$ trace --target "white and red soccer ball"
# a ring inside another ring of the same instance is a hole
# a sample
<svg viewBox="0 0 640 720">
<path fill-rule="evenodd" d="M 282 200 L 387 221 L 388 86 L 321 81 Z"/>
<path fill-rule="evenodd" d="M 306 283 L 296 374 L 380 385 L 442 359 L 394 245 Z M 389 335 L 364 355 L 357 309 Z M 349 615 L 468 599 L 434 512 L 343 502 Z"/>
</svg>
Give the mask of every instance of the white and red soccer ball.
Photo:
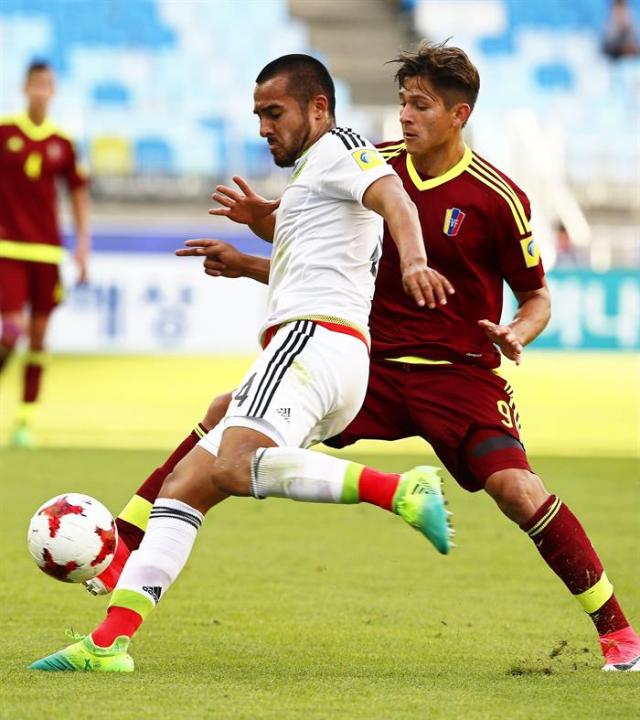
<svg viewBox="0 0 640 720">
<path fill-rule="evenodd" d="M 106 569 L 113 559 L 117 542 L 117 530 L 114 519 L 108 509 L 92 497 L 77 493 L 66 493 L 48 500 L 36 511 L 29 525 L 27 542 L 30 553 L 42 571 L 63 582 L 84 582 L 98 575 Z"/>
</svg>

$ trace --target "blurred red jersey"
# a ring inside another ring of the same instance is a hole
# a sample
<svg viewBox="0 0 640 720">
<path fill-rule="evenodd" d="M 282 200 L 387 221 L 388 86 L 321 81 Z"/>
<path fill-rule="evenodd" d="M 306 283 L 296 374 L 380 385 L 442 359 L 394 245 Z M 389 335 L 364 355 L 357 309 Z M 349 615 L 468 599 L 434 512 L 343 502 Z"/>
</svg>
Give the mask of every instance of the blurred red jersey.
<svg viewBox="0 0 640 720">
<path fill-rule="evenodd" d="M 85 175 L 78 168 L 75 150 L 72 141 L 48 120 L 37 126 L 24 114 L 0 120 L 0 237 L 0 257 L 41 262 L 58 262 L 61 258 L 61 238 L 57 220 L 56 180 L 63 179 L 71 190 L 87 183 Z"/>
<path fill-rule="evenodd" d="M 500 353 L 477 324 L 478 320 L 485 318 L 497 323 L 501 318 L 504 279 L 514 291 L 530 291 L 543 287 L 544 270 L 530 227 L 530 206 L 526 195 L 508 178 L 467 147 L 459 163 L 442 176 L 427 179 L 418 174 L 402 142 L 378 144 L 381 153 L 398 173 L 406 190 L 418 208 L 429 264 L 448 278 L 457 292 L 448 298 L 448 304 L 432 310 L 418 307 L 402 288 L 397 249 L 385 226 L 382 257 L 379 266 L 370 320 L 373 359 L 409 357 L 494 368 L 500 365 Z"/>
</svg>

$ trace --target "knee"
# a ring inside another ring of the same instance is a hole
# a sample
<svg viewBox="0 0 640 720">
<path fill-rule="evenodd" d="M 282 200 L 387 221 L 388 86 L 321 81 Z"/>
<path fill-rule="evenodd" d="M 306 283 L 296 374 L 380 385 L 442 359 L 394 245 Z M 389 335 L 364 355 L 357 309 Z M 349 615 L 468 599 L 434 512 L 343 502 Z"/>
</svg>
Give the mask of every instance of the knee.
<svg viewBox="0 0 640 720">
<path fill-rule="evenodd" d="M 212 476 L 212 482 L 218 491 L 230 495 L 241 496 L 245 496 L 249 494 L 249 483 L 246 472 L 242 472 L 242 466 L 235 460 L 230 460 L 224 457 L 218 457 Z"/>
<path fill-rule="evenodd" d="M 14 319 L 3 319 L 2 324 L 2 332 L 0 338 L 2 345 L 7 348 L 14 348 L 24 331 L 24 328 L 20 322 Z"/>
<path fill-rule="evenodd" d="M 209 406 L 204 416 L 203 424 L 207 430 L 210 430 L 216 426 L 225 415 L 232 398 L 232 393 L 230 392 L 216 397 Z"/>
<path fill-rule="evenodd" d="M 495 501 L 504 514 L 519 524 L 526 522 L 543 503 L 549 495 L 539 477 L 528 470 L 522 469 L 507 469 L 493 473 L 486 481 L 485 490 Z"/>
</svg>

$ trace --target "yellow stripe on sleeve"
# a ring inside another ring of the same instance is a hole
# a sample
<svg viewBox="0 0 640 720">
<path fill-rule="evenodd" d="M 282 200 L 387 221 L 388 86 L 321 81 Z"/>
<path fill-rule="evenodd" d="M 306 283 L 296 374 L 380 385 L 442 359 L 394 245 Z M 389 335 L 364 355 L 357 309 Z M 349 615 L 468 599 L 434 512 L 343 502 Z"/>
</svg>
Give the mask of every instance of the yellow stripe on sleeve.
<svg viewBox="0 0 640 720">
<path fill-rule="evenodd" d="M 474 155 L 473 163 L 479 171 L 489 177 L 511 197 L 514 206 L 527 232 L 531 231 L 526 212 L 518 195 L 512 187 L 506 182 L 502 176 L 476 155 Z"/>
<path fill-rule="evenodd" d="M 523 235 L 529 231 L 525 227 L 510 195 L 498 186 L 490 179 L 486 177 L 478 170 L 476 166 L 472 163 L 466 170 L 474 177 L 479 180 L 492 189 L 506 201 L 511 211 L 517 226 L 519 234 Z"/>
</svg>

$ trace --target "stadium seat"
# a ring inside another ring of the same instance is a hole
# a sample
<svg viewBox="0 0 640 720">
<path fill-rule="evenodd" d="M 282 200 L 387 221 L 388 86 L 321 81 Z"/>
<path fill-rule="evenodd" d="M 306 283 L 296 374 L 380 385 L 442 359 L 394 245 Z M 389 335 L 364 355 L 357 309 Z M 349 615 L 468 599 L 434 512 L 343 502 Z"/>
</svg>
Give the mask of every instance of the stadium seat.
<svg viewBox="0 0 640 720">
<path fill-rule="evenodd" d="M 160 138 L 149 137 L 138 140 L 135 144 L 135 168 L 138 173 L 143 174 L 172 174 L 174 170 L 172 150 L 164 139 Z"/>
<path fill-rule="evenodd" d="M 134 166 L 134 155 L 130 141 L 125 138 L 112 136 L 95 137 L 91 144 L 90 157 L 91 171 L 97 175 L 115 175 L 126 176 L 132 173 Z"/>
</svg>

